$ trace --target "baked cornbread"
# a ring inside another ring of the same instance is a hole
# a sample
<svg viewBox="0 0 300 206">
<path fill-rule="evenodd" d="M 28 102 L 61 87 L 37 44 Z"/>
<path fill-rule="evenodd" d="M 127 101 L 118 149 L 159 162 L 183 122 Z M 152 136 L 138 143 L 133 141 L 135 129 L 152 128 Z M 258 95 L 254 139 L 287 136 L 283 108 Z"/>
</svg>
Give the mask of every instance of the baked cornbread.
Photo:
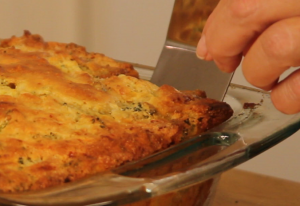
<svg viewBox="0 0 300 206">
<path fill-rule="evenodd" d="M 26 31 L 23 36 L 3 40 L 0 45 L 0 192 L 14 192 L 36 190 L 62 184 L 122 165 L 126 162 L 139 159 L 177 143 L 184 139 L 201 133 L 227 120 L 233 114 L 230 106 L 225 103 L 206 98 L 203 91 L 191 91 L 181 92 L 170 86 L 166 85 L 159 87 L 147 81 L 138 79 L 138 74 L 130 64 L 118 62 L 101 54 L 89 53 L 82 47 L 75 44 L 67 44 L 52 42 L 46 42 L 38 35 L 33 35 Z"/>
</svg>

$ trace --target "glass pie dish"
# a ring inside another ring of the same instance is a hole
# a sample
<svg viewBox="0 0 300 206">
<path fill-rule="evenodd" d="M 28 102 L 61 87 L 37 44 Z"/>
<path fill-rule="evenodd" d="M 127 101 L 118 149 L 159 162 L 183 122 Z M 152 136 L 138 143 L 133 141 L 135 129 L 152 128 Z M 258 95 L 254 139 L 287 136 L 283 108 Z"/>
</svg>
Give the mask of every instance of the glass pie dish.
<svg viewBox="0 0 300 206">
<path fill-rule="evenodd" d="M 102 205 L 151 206 L 177 206 L 182 205 L 197 206 L 208 205 L 213 196 L 218 179 L 223 172 L 260 154 L 296 132 L 300 126 L 300 114 L 292 115 L 285 115 L 276 110 L 273 106 L 268 93 L 238 85 L 231 84 L 224 101 L 230 104 L 234 111 L 234 115 L 225 123 L 203 134 L 183 142 L 139 161 L 131 162 L 111 171 L 103 173 L 61 186 L 39 191 L 9 194 L 0 193 L 0 205 L 49 205 L 53 206 L 64 205 Z"/>
</svg>

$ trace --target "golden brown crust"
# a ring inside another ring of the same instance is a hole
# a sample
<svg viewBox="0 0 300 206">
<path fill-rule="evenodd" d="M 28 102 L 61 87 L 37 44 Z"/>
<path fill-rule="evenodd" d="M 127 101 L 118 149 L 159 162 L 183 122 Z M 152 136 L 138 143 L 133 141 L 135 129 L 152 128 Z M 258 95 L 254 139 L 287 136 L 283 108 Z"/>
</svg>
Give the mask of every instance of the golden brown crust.
<svg viewBox="0 0 300 206">
<path fill-rule="evenodd" d="M 33 52 L 44 52 L 44 57 L 52 64 L 58 67 L 63 70 L 72 67 L 73 71 L 68 71 L 74 73 L 83 71 L 88 74 L 95 77 L 100 78 L 105 78 L 114 75 L 124 74 L 130 76 L 138 77 L 138 73 L 133 68 L 130 64 L 122 62 L 118 62 L 102 54 L 96 53 L 88 53 L 84 47 L 71 43 L 68 44 L 55 42 L 45 42 L 40 35 L 32 35 L 29 31 L 25 31 L 23 37 L 17 37 L 13 36 L 12 38 L 2 40 L 0 44 L 2 48 L 8 48 L 13 47 L 17 49 Z"/>
<path fill-rule="evenodd" d="M 167 85 L 159 87 L 148 82 L 137 78 L 137 73 L 129 64 L 117 62 L 103 55 L 87 53 L 84 48 L 73 44 L 50 43 L 44 42 L 40 36 L 25 32 L 24 36 L 11 38 L 3 41 L 0 46 L 0 191 L 11 192 L 35 190 L 66 183 L 86 176 L 113 168 L 133 160 L 137 160 L 179 142 L 185 137 L 190 137 L 200 133 L 226 120 L 233 114 L 228 104 L 204 98 L 204 93 L 200 91 L 188 92 L 181 92 Z"/>
</svg>

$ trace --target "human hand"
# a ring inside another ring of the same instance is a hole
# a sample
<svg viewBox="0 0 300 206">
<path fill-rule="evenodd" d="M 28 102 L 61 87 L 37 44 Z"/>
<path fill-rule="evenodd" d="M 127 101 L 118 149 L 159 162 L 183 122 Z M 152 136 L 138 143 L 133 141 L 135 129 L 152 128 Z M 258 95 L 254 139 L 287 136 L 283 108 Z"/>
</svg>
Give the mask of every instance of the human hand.
<svg viewBox="0 0 300 206">
<path fill-rule="evenodd" d="M 207 60 L 214 60 L 220 69 L 225 72 L 233 72 L 241 62 L 243 56 L 242 68 L 245 77 L 248 82 L 255 86 L 265 90 L 271 90 L 271 97 L 274 104 L 277 109 L 285 113 L 290 114 L 300 112 L 300 69 L 295 71 L 282 81 L 278 82 L 280 75 L 291 67 L 300 66 L 300 0 L 220 0 L 219 4 L 210 16 L 205 26 L 201 39 L 198 44 L 197 50 L 197 54 L 199 58 Z"/>
</svg>

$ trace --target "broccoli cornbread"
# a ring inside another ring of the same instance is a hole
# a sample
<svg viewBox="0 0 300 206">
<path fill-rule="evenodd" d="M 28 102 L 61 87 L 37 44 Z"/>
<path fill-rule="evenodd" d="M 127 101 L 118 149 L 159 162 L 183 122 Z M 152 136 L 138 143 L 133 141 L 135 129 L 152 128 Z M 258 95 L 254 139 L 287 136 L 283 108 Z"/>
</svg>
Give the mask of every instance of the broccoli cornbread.
<svg viewBox="0 0 300 206">
<path fill-rule="evenodd" d="M 227 120 L 233 114 L 230 106 L 225 103 L 206 98 L 204 92 L 198 91 L 191 91 L 181 92 L 168 85 L 159 87 L 147 81 L 138 79 L 138 74 L 130 64 L 118 62 L 101 54 L 89 53 L 82 47 L 75 44 L 67 44 L 52 42 L 44 42 L 40 36 L 25 32 L 22 37 L 14 37 L 2 41 L 0 45 L 0 192 L 12 192 L 36 190 L 62 184 L 79 179 L 83 177 L 113 168 L 133 160 L 137 160 L 179 142 L 183 139 L 199 134 Z"/>
</svg>

